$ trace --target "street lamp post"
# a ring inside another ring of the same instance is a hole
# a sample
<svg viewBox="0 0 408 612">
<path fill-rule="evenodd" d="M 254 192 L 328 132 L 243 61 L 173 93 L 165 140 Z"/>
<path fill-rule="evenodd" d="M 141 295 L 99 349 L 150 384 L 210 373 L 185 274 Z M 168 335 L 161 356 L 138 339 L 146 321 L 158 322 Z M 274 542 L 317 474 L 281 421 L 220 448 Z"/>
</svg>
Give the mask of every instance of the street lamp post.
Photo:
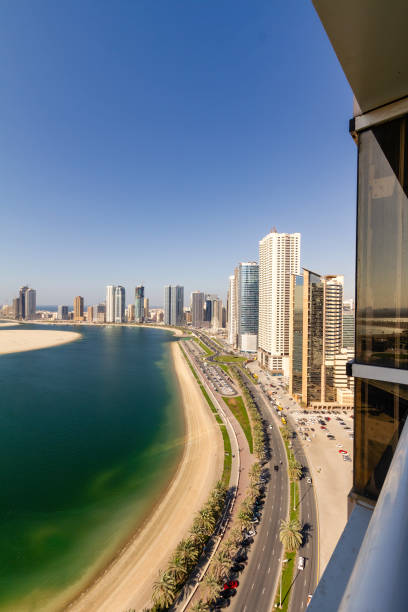
<svg viewBox="0 0 408 612">
<path fill-rule="evenodd" d="M 287 559 L 281 559 L 281 566 L 280 585 L 280 601 L 279 608 L 282 609 L 282 580 L 283 568 L 283 564 L 287 562 L 289 560 Z"/>
</svg>

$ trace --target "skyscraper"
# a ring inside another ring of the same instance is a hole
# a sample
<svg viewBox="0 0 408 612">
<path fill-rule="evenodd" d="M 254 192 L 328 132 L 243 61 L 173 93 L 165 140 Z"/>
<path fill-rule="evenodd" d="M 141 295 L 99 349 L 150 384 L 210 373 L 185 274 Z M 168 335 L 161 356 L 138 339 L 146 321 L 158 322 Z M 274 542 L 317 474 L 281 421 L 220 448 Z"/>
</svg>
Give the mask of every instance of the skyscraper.
<svg viewBox="0 0 408 612">
<path fill-rule="evenodd" d="M 135 291 L 135 323 L 143 323 L 144 319 L 144 286 L 136 286 Z"/>
<path fill-rule="evenodd" d="M 235 275 L 231 275 L 229 278 L 229 283 L 227 303 L 227 340 L 229 344 L 235 347 L 237 340 L 237 311 L 236 288 L 236 282 Z"/>
<path fill-rule="evenodd" d="M 171 325 L 182 325 L 184 321 L 184 287 L 178 285 L 173 287 L 172 286 L 171 305 Z"/>
<path fill-rule="evenodd" d="M 289 374 L 289 338 L 290 274 L 300 274 L 300 233 L 291 234 L 279 233 L 274 229 L 259 242 L 259 319 L 258 342 L 258 357 L 260 365 L 272 371 Z"/>
<path fill-rule="evenodd" d="M 21 320 L 26 318 L 26 293 L 28 289 L 27 285 L 20 288 L 19 293 L 19 312 L 18 316 Z"/>
<path fill-rule="evenodd" d="M 146 321 L 150 318 L 149 303 L 149 298 L 144 297 L 144 320 Z"/>
<path fill-rule="evenodd" d="M 94 314 L 94 307 L 90 305 L 87 309 L 87 322 L 89 323 L 93 322 Z"/>
<path fill-rule="evenodd" d="M 355 343 L 355 316 L 354 309 L 348 308 L 343 307 L 343 348 L 345 348 L 354 351 Z"/>
<path fill-rule="evenodd" d="M 116 287 L 112 285 L 108 285 L 106 288 L 106 323 L 113 323 L 115 320 L 115 291 Z"/>
<path fill-rule="evenodd" d="M 68 320 L 68 306 L 66 305 L 60 305 L 58 306 L 57 315 L 57 319 L 60 320 Z"/>
<path fill-rule="evenodd" d="M 13 318 L 17 319 L 19 317 L 20 307 L 19 302 L 20 304 L 20 298 L 18 297 L 13 299 L 12 312 L 12 314 Z"/>
<path fill-rule="evenodd" d="M 73 319 L 77 321 L 82 321 L 84 318 L 84 298 L 81 296 L 76 296 L 74 299 L 74 310 Z"/>
<path fill-rule="evenodd" d="M 191 295 L 191 309 L 192 323 L 192 327 L 197 328 L 201 328 L 203 324 L 204 316 L 204 293 L 199 291 L 194 291 Z"/>
<path fill-rule="evenodd" d="M 245 262 L 239 264 L 238 269 L 237 299 L 238 305 L 237 320 L 238 348 L 244 352 L 257 352 L 258 325 L 259 305 L 259 265 L 255 262 Z"/>
<path fill-rule="evenodd" d="M 25 319 L 34 319 L 36 314 L 36 292 L 33 288 L 28 288 L 25 293 Z"/>
<path fill-rule="evenodd" d="M 174 286 L 169 285 L 164 287 L 164 323 L 167 325 L 171 325 L 175 326 L 183 324 L 184 314 L 184 287 L 178 285 Z"/>
<path fill-rule="evenodd" d="M 125 287 L 118 285 L 115 289 L 115 323 L 123 323 L 125 320 Z"/>
<path fill-rule="evenodd" d="M 127 321 L 129 322 L 133 322 L 135 319 L 135 305 L 133 304 L 128 304 L 127 311 Z"/>
<path fill-rule="evenodd" d="M 222 328 L 222 316 L 223 308 L 222 301 L 218 298 L 212 300 L 211 308 L 212 312 L 211 327 L 215 331 Z"/>
<path fill-rule="evenodd" d="M 343 379 L 346 375 L 344 355 L 342 355 L 342 303 L 344 278 L 340 275 L 321 276 L 304 268 L 303 275 L 291 275 L 290 308 L 289 392 L 301 400 L 304 406 L 316 406 L 341 404 L 336 386 L 344 387 Z"/>
</svg>

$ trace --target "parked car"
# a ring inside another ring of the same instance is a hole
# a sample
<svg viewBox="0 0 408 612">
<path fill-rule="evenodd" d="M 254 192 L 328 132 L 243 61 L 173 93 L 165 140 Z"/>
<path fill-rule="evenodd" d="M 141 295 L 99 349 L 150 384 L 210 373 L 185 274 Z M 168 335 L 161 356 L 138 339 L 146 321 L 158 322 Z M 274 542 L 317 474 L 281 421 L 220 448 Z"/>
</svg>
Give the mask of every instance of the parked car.
<svg viewBox="0 0 408 612">
<path fill-rule="evenodd" d="M 300 556 L 298 560 L 298 570 L 302 570 L 303 572 L 304 566 L 304 557 Z"/>
</svg>

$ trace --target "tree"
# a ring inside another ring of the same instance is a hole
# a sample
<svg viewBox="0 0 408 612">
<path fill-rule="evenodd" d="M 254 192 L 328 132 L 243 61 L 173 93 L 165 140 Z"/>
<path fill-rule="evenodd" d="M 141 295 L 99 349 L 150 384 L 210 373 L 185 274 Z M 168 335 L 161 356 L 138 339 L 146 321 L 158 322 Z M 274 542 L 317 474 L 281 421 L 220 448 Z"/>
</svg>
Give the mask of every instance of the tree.
<svg viewBox="0 0 408 612">
<path fill-rule="evenodd" d="M 291 481 L 299 480 L 301 476 L 302 472 L 301 467 L 293 463 L 289 463 L 288 474 Z"/>
<path fill-rule="evenodd" d="M 283 543 L 284 547 L 287 552 L 293 552 L 298 550 L 302 543 L 302 538 L 300 522 L 297 520 L 281 520 L 281 524 L 279 534 L 280 541 Z"/>
<path fill-rule="evenodd" d="M 207 612 L 209 608 L 207 603 L 200 599 L 197 603 L 193 605 L 192 610 L 195 612 Z"/>
<path fill-rule="evenodd" d="M 210 602 L 211 601 L 213 601 L 216 597 L 218 593 L 220 588 L 218 579 L 212 573 L 208 573 L 205 578 L 205 584 L 207 588 Z"/>
<path fill-rule="evenodd" d="M 175 597 L 176 587 L 174 579 L 172 575 L 168 572 L 159 571 L 159 579 L 154 583 L 153 588 L 153 593 L 152 597 L 155 604 L 159 605 L 167 609 L 174 601 Z"/>
<path fill-rule="evenodd" d="M 225 578 L 231 566 L 231 560 L 229 556 L 226 551 L 220 550 L 216 555 L 214 561 L 214 573 L 217 578 Z"/>
<path fill-rule="evenodd" d="M 183 560 L 186 567 L 190 568 L 197 562 L 199 555 L 199 551 L 197 545 L 192 538 L 188 538 L 181 541 L 178 546 L 176 550 L 177 555 Z"/>
<path fill-rule="evenodd" d="M 247 509 L 243 508 L 239 511 L 238 517 L 241 527 L 241 529 L 247 529 L 249 528 L 251 524 L 252 516 Z"/>
<path fill-rule="evenodd" d="M 167 572 L 173 576 L 176 584 L 181 583 L 188 573 L 188 571 L 184 561 L 180 557 L 175 554 L 171 559 L 168 566 Z"/>
</svg>

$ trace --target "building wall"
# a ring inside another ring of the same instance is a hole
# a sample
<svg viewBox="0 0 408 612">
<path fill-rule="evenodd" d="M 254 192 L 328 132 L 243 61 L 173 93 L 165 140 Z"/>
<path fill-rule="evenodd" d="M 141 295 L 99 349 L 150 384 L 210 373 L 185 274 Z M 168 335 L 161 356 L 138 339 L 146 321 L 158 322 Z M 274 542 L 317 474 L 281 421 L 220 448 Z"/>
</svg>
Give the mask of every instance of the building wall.
<svg viewBox="0 0 408 612">
<path fill-rule="evenodd" d="M 201 328 L 203 323 L 204 317 L 204 293 L 199 291 L 194 291 L 191 295 L 191 322 L 193 327 L 197 328 Z"/>
<path fill-rule="evenodd" d="M 84 298 L 81 296 L 76 296 L 74 299 L 74 307 L 73 316 L 74 320 L 75 320 L 79 321 L 84 319 Z"/>
<path fill-rule="evenodd" d="M 227 305 L 227 340 L 230 345 L 235 346 L 236 342 L 237 330 L 237 324 L 236 301 L 236 290 L 235 275 L 231 275 L 229 278 L 229 283 Z"/>
<path fill-rule="evenodd" d="M 290 303 L 290 274 L 300 274 L 300 234 L 285 234 L 274 231 L 263 238 L 259 245 L 259 308 L 258 357 L 261 364 L 271 370 L 282 369 L 283 365 L 283 357 L 289 355 L 289 325 Z"/>
<path fill-rule="evenodd" d="M 144 320 L 144 286 L 137 286 L 135 289 L 135 317 L 134 319 L 136 323 L 142 323 Z"/>
<path fill-rule="evenodd" d="M 115 320 L 115 293 L 116 287 L 112 285 L 108 285 L 106 288 L 106 323 L 113 323 Z"/>
<path fill-rule="evenodd" d="M 257 263 L 253 262 L 239 263 L 238 270 L 238 285 L 237 289 L 238 305 L 237 320 L 238 346 L 241 351 L 247 351 L 256 352 L 257 348 L 258 325 L 259 309 L 259 267 Z M 246 337 L 244 342 L 243 340 L 244 335 Z M 249 335 L 252 339 L 249 341 Z M 244 348 L 250 346 L 250 349 Z"/>
<path fill-rule="evenodd" d="M 118 285 L 115 289 L 115 310 L 114 308 L 115 316 L 115 320 L 114 318 L 115 323 L 121 323 L 125 322 L 125 287 Z"/>
</svg>

